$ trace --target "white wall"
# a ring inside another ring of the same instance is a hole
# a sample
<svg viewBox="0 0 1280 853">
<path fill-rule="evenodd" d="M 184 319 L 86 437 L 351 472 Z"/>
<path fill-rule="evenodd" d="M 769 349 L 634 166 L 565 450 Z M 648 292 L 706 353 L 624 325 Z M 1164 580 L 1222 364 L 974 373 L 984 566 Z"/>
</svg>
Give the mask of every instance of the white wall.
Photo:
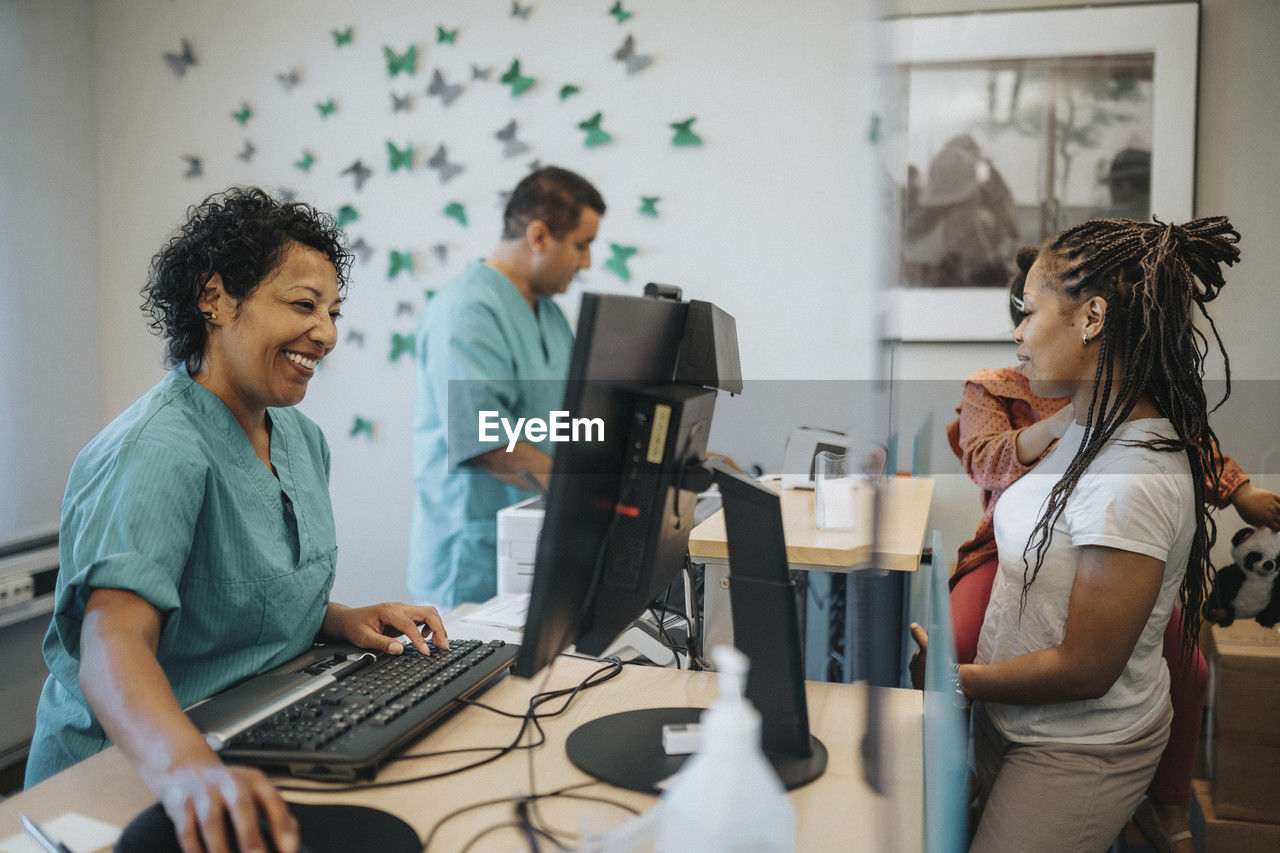
<svg viewBox="0 0 1280 853">
<path fill-rule="evenodd" d="M 334 451 L 333 490 L 340 545 L 338 598 L 354 602 L 402 595 L 411 488 L 409 431 L 412 363 L 388 361 L 389 335 L 413 330 L 413 319 L 394 316 L 398 301 L 421 303 L 423 289 L 440 286 L 467 261 L 490 250 L 500 230 L 497 191 L 515 184 L 533 158 L 579 170 L 598 185 L 609 203 L 586 288 L 635 294 L 649 280 L 682 285 L 687 295 L 715 302 L 737 317 L 744 373 L 749 383 L 783 379 L 835 379 L 870 375 L 871 287 L 855 283 L 854 268 L 872 253 L 851 236 L 850 146 L 867 124 L 849 111 L 850 25 L 859 4 L 652 0 L 625 4 L 635 15 L 622 26 L 607 14 L 609 3 L 536 3 L 527 23 L 509 18 L 509 0 L 418 2 L 226 2 L 99 0 L 94 7 L 94 92 L 104 326 L 105 420 L 127 405 L 159 377 L 161 345 L 145 331 L 136 306 L 148 259 L 193 201 L 233 183 L 284 184 L 329 211 L 351 202 L 362 216 L 349 230 L 378 249 L 369 265 L 357 265 L 344 324 L 365 333 L 365 346 L 340 345 L 301 407 L 324 427 Z M 776 465 L 788 429 L 808 415 L 790 404 L 718 419 L 723 451 Z M 443 188 L 422 162 L 441 141 L 467 170 Z M 638 246 L 629 286 L 601 268 L 612 242 Z M 401 49 L 418 44 L 418 74 L 388 79 L 381 46 Z M 451 108 L 423 93 L 436 66 L 468 88 Z M 538 84 L 514 100 L 495 79 L 516 55 Z M 629 32 L 654 64 L 630 77 L 611 56 Z M 492 133 L 513 117 L 532 152 L 503 160 Z M 183 36 L 191 40 L 199 63 L 180 80 L 164 66 L 161 52 L 176 51 Z M 387 281 L 387 249 L 413 249 L 419 274 L 412 280 Z M 576 125 L 599 109 L 614 143 L 588 150 Z M 418 149 L 414 172 L 387 173 L 386 140 Z M 701 148 L 672 148 L 667 123 L 693 116 Z M 338 172 L 358 156 L 376 171 L 360 194 Z M 464 230 L 439 212 L 453 198 L 466 202 L 471 224 Z M 411 113 L 391 113 L 389 91 L 418 93 Z M 183 153 L 204 156 L 205 177 L 184 181 Z M 347 437 L 356 414 L 375 421 L 375 438 Z M 638 215 L 639 195 L 661 195 L 658 220 Z M 297 65 L 303 84 L 288 94 L 274 76 Z M 355 25 L 353 46 L 335 48 L 329 29 Z M 339 101 L 336 115 L 322 120 L 312 104 L 333 95 Z M 435 25 L 460 28 L 455 45 L 436 45 Z M 494 82 L 471 83 L 472 63 L 494 66 Z M 317 162 L 307 176 L 291 166 L 305 146 Z M 244 100 L 256 114 L 243 128 L 229 116 Z M 820 420 L 842 415 L 829 399 L 813 399 Z M 251 138 L 259 152 L 249 165 L 233 156 Z M 565 102 L 557 97 L 558 86 L 572 81 L 583 91 Z M 450 246 L 449 261 L 441 265 L 429 251 L 439 241 Z"/>
<path fill-rule="evenodd" d="M 90 12 L 87 0 L 46 3 L 33 0 L 0 0 L 0 543 L 56 531 L 66 477 L 77 451 L 97 431 L 102 404 L 100 319 L 92 148 Z"/>
</svg>

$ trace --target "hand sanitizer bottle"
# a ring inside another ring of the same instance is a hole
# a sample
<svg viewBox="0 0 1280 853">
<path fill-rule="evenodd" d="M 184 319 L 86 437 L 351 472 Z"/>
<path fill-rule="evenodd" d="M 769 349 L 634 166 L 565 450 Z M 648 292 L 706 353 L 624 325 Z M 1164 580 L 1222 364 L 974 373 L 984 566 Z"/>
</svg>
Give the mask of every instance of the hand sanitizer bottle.
<svg viewBox="0 0 1280 853">
<path fill-rule="evenodd" d="M 762 751 L 760 715 L 743 696 L 749 660 L 734 647 L 718 646 L 711 652 L 719 674 L 720 697 L 701 718 L 700 748 L 669 782 L 658 803 L 657 850 L 661 853 L 790 853 L 795 849 L 795 812 L 780 781 Z"/>
</svg>

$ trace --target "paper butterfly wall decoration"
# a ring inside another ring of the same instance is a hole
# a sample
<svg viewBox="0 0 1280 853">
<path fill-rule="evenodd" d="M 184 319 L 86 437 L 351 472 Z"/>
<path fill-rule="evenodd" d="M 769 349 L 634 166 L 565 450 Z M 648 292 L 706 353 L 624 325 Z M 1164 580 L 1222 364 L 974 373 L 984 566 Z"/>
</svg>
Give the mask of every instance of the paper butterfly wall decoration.
<svg viewBox="0 0 1280 853">
<path fill-rule="evenodd" d="M 511 86 L 511 93 L 513 97 L 520 95 L 533 85 L 535 79 L 522 75 L 520 61 L 517 57 L 499 79 L 501 83 Z"/>
<path fill-rule="evenodd" d="M 393 92 L 390 93 L 392 100 L 392 112 L 398 112 L 411 110 L 413 97 L 412 93 L 408 93 L 401 95 Z"/>
<path fill-rule="evenodd" d="M 429 168 L 438 170 L 440 183 L 446 183 L 462 171 L 463 167 L 457 164 L 448 162 L 446 148 L 442 143 L 428 160 L 427 164 Z"/>
<path fill-rule="evenodd" d="M 608 143 L 612 139 L 611 135 L 604 131 L 601 127 L 602 113 L 598 112 L 586 120 L 577 124 L 578 128 L 587 132 L 584 142 L 585 147 L 594 147 Z"/>
<path fill-rule="evenodd" d="M 245 162 L 250 162 L 256 152 L 256 148 L 250 140 L 246 139 L 242 150 L 236 154 L 237 158 Z"/>
<path fill-rule="evenodd" d="M 362 349 L 364 345 L 364 333 L 353 329 L 354 330 L 348 330 L 345 341 L 348 344 L 354 345 Z"/>
<path fill-rule="evenodd" d="M 394 77 L 402 73 L 412 75 L 416 73 L 416 45 L 411 45 L 404 53 L 398 54 L 388 46 L 383 47 L 384 57 L 386 61 L 389 77 Z"/>
<path fill-rule="evenodd" d="M 432 78 L 426 90 L 428 96 L 439 95 L 444 105 L 448 107 L 459 97 L 463 90 L 462 84 L 447 84 L 440 69 L 437 67 L 433 72 Z"/>
<path fill-rule="evenodd" d="M 248 120 L 252 117 L 252 111 L 250 107 L 247 103 L 242 102 L 239 110 L 232 113 L 233 119 L 242 126 L 246 124 Z"/>
<path fill-rule="evenodd" d="M 372 439 L 374 434 L 373 423 L 369 420 L 359 416 L 356 416 L 349 434 L 353 438 L 362 434 Z"/>
<path fill-rule="evenodd" d="M 275 74 L 276 78 L 279 81 L 286 92 L 291 92 L 300 82 L 300 71 L 296 68 L 292 68 L 287 71 Z"/>
<path fill-rule="evenodd" d="M 374 250 L 362 236 L 348 246 L 349 251 L 356 255 L 360 258 L 361 263 L 367 263 Z"/>
<path fill-rule="evenodd" d="M 631 17 L 633 13 L 624 9 L 622 5 L 621 0 L 617 0 L 612 7 L 608 10 L 608 14 L 613 15 L 618 23 L 621 24 Z"/>
<path fill-rule="evenodd" d="M 559 100 L 566 100 L 573 95 L 580 93 L 581 89 L 577 86 L 572 84 L 565 84 L 559 91 Z"/>
<path fill-rule="evenodd" d="M 323 102 L 317 102 L 315 105 L 322 118 L 326 118 L 333 114 L 336 110 L 336 103 L 334 98 L 331 97 Z"/>
<path fill-rule="evenodd" d="M 412 144 L 406 145 L 404 149 L 398 149 L 391 141 L 387 141 L 386 144 L 389 160 L 389 170 L 394 172 L 402 168 L 411 171 L 413 167 L 413 149 Z"/>
<path fill-rule="evenodd" d="M 352 205 L 346 204 L 338 208 L 336 222 L 337 228 L 342 228 L 360 218 L 358 212 Z"/>
<path fill-rule="evenodd" d="M 437 25 L 436 29 L 437 33 L 437 43 L 444 44 L 455 44 L 457 35 L 459 31 L 458 28 L 448 30 L 441 26 Z"/>
<path fill-rule="evenodd" d="M 447 263 L 449 250 L 447 245 L 443 243 L 439 243 L 432 246 L 432 251 L 435 255 L 439 263 L 443 264 Z"/>
<path fill-rule="evenodd" d="M 309 173 L 315 162 L 315 156 L 309 151 L 304 149 L 302 158 L 292 164 L 301 171 Z"/>
<path fill-rule="evenodd" d="M 457 201 L 448 203 L 443 210 L 444 215 L 449 218 L 453 219 L 465 227 L 468 223 L 465 208 L 463 204 Z"/>
<path fill-rule="evenodd" d="M 412 357 L 416 355 L 416 342 L 415 337 L 411 334 L 402 334 L 393 332 L 391 335 L 391 346 L 389 360 L 393 362 L 398 360 L 402 354 L 406 354 Z"/>
<path fill-rule="evenodd" d="M 187 162 L 188 166 L 187 171 L 182 175 L 186 180 L 203 176 L 201 158 L 190 155 L 182 155 L 182 159 Z"/>
<path fill-rule="evenodd" d="M 510 17 L 519 18 L 523 20 L 528 20 L 530 14 L 533 6 L 529 5 L 521 6 L 516 0 L 512 0 Z"/>
<path fill-rule="evenodd" d="M 702 144 L 703 140 L 691 130 L 692 123 L 696 121 L 696 117 L 692 117 L 683 121 L 670 123 L 669 127 L 675 131 L 671 144 L 674 146 L 698 146 Z"/>
<path fill-rule="evenodd" d="M 363 164 L 362 160 L 358 159 L 340 173 L 342 175 L 352 175 L 354 179 L 354 186 L 356 191 L 361 190 L 364 184 L 372 174 L 372 170 Z"/>
<path fill-rule="evenodd" d="M 492 66 L 483 68 L 473 63 L 471 66 L 472 76 L 472 80 L 479 81 L 488 81 L 493 70 Z"/>
<path fill-rule="evenodd" d="M 396 305 L 394 316 L 399 317 L 404 316 L 408 316 L 412 317 L 415 313 L 413 303 L 406 301 L 399 301 Z"/>
<path fill-rule="evenodd" d="M 335 29 L 331 31 L 334 41 L 336 47 L 352 44 L 353 30 L 352 26 L 344 30 L 339 30 Z"/>
<path fill-rule="evenodd" d="M 390 250 L 389 262 L 388 279 L 394 279 L 402 272 L 413 273 L 413 261 L 411 252 L 403 252 L 396 250 Z"/>
<path fill-rule="evenodd" d="M 613 55 L 615 59 L 624 62 L 628 74 L 634 74 L 651 64 L 653 58 L 648 54 L 643 55 L 635 53 L 635 41 L 633 36 L 629 34 L 623 43 Z"/>
<path fill-rule="evenodd" d="M 196 64 L 196 58 L 188 40 L 184 38 L 180 41 L 181 53 L 163 52 L 163 59 L 176 76 L 183 77 L 188 69 Z"/>
<path fill-rule="evenodd" d="M 635 247 L 626 246 L 614 243 L 610 243 L 612 255 L 602 266 L 614 273 L 625 282 L 629 282 L 631 277 L 627 265 L 628 260 L 638 251 Z"/>
<path fill-rule="evenodd" d="M 661 197 L 655 196 L 641 196 L 641 205 L 638 211 L 641 214 L 656 218 L 659 216 L 656 206 Z"/>
<path fill-rule="evenodd" d="M 517 120 L 513 119 L 494 134 L 497 139 L 503 142 L 503 158 L 515 157 L 529 150 L 529 146 L 516 138 L 517 126 Z"/>
</svg>

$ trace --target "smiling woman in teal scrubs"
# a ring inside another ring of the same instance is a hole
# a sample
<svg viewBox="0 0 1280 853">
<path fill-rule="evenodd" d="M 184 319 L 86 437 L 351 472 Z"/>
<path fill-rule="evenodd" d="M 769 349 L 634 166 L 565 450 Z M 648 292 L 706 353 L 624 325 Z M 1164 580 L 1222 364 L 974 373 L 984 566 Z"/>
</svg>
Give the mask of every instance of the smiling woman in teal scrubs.
<svg viewBox="0 0 1280 853">
<path fill-rule="evenodd" d="M 297 826 L 262 772 L 223 765 L 182 712 L 182 708 L 301 653 L 320 637 L 396 653 L 403 650 L 382 631 L 404 632 L 423 653 L 429 649 L 414 622 L 425 623 L 438 645 L 448 646 L 436 609 L 392 602 L 353 609 L 330 601 L 337 547 L 328 487 L 330 454 L 320 428 L 296 410 L 318 365 L 337 343 L 336 325 L 351 259 L 331 218 L 301 204 L 282 204 L 256 188 L 215 195 L 189 212 L 188 221 L 153 260 L 144 296 L 152 325 L 166 337 L 170 372 L 83 448 L 72 469 L 63 503 L 55 613 L 43 649 L 51 672 L 42 692 L 26 778 L 29 786 L 115 742 L 174 821 L 183 851 L 222 850 L 230 844 L 224 816 L 229 816 L 241 849 L 263 849 L 256 814 L 264 812 L 279 850 L 297 849 Z"/>
</svg>

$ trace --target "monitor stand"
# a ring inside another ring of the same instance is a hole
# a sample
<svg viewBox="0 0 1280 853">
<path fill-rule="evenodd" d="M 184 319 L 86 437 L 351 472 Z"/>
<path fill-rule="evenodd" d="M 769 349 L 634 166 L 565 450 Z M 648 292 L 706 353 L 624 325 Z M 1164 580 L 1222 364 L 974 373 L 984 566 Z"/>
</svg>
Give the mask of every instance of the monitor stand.
<svg viewBox="0 0 1280 853">
<path fill-rule="evenodd" d="M 751 660 L 745 695 L 759 711 L 765 752 L 787 790 L 798 787 L 820 776 L 827 766 L 827 748 L 809 732 L 796 599 L 787 564 L 779 495 L 713 458 L 704 463 L 721 489 L 728 537 L 731 608 L 738 648 Z M 595 777 L 623 788 L 658 793 L 658 784 L 680 769 L 688 755 L 667 756 L 662 745 L 663 725 L 697 723 L 704 708 L 654 708 L 618 713 L 586 723 L 570 734 L 565 747 L 574 766 Z M 774 626 L 767 633 L 757 629 L 760 625 Z"/>
<path fill-rule="evenodd" d="M 697 723 L 706 708 L 657 708 L 628 711 L 596 719 L 580 726 L 569 735 L 566 744 L 567 753 L 574 765 L 591 776 L 618 787 L 656 794 L 662 793 L 659 784 L 676 773 L 690 756 L 665 754 L 662 743 L 663 725 Z M 821 775 L 827 763 L 827 750 L 820 740 L 810 735 L 811 754 L 806 757 L 765 753 L 787 790 L 799 787 Z"/>
</svg>

